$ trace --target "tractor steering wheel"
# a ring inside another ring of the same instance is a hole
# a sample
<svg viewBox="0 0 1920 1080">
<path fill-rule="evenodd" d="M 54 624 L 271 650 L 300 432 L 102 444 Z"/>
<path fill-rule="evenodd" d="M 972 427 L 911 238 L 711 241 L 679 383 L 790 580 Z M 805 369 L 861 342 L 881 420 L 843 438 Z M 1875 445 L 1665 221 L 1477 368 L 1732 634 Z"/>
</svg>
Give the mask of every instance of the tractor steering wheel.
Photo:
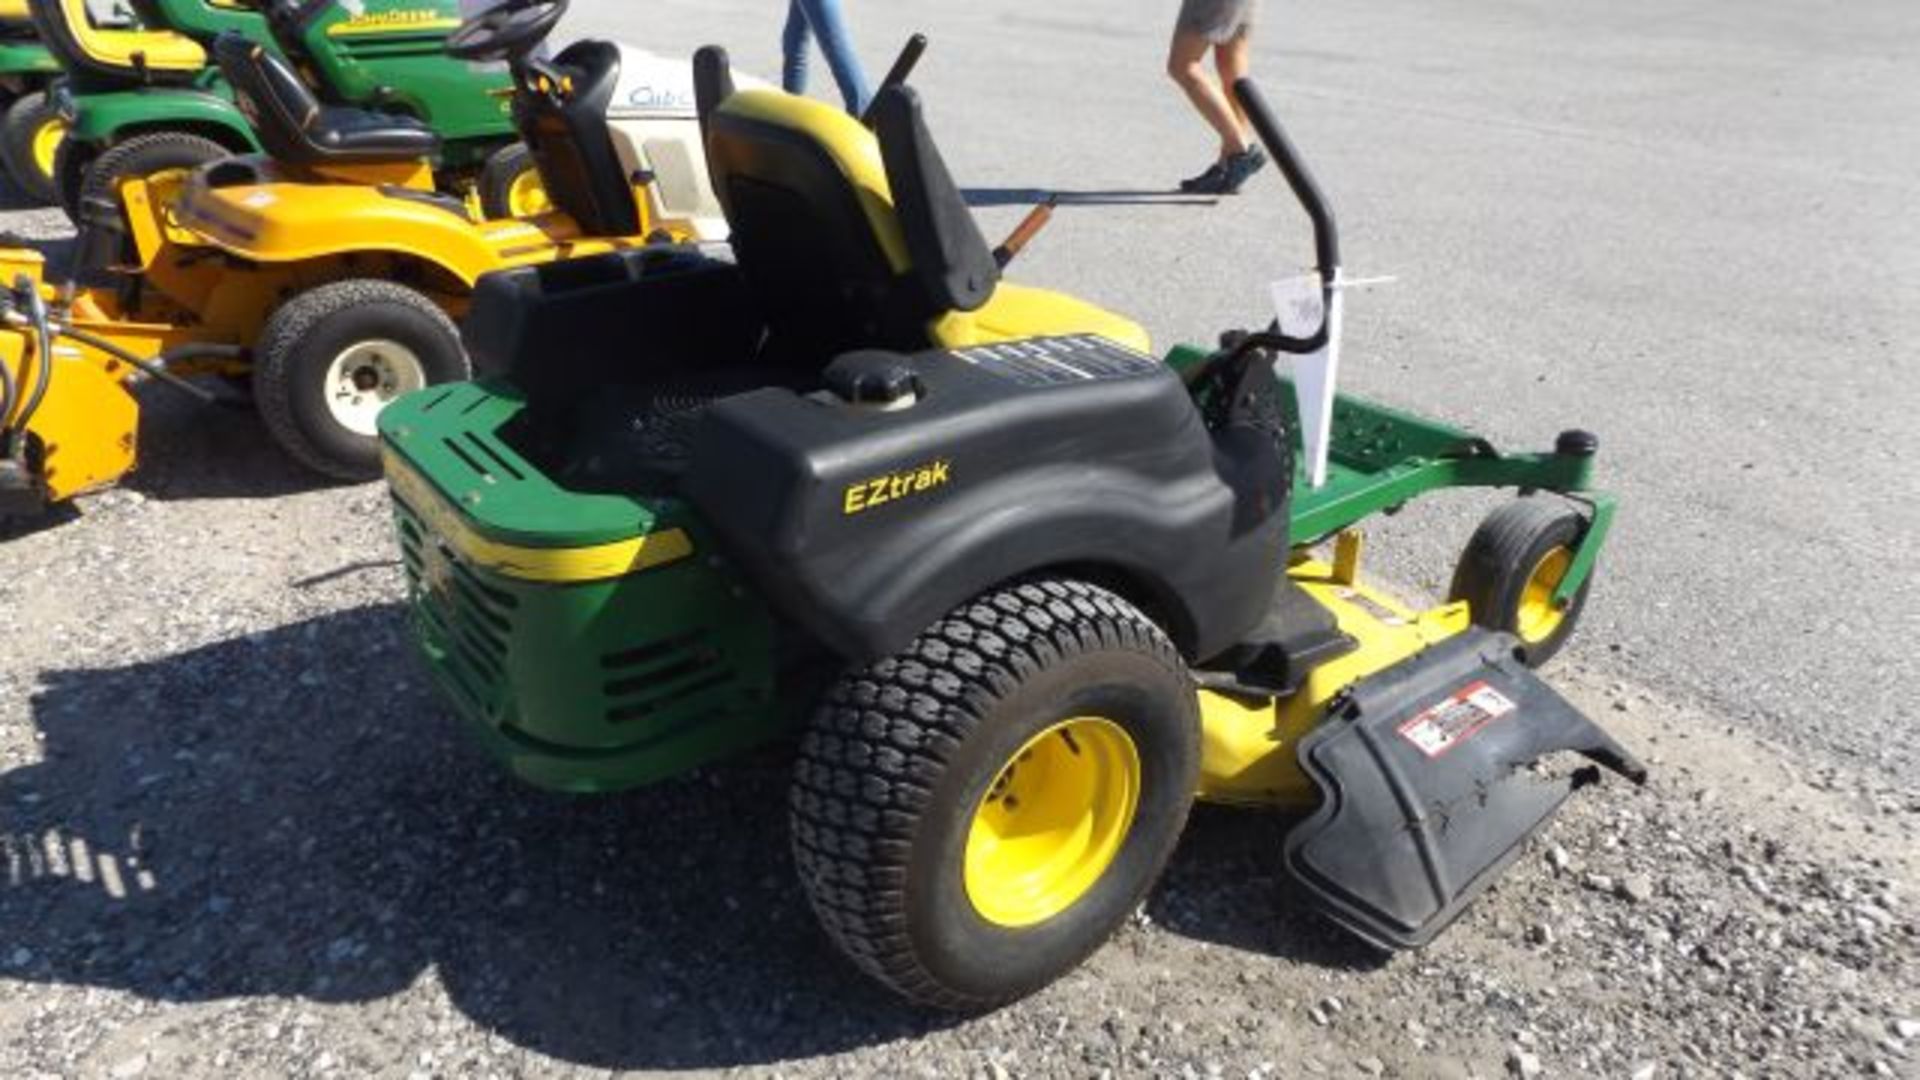
<svg viewBox="0 0 1920 1080">
<path fill-rule="evenodd" d="M 468 19 L 448 39 L 445 52 L 458 59 L 477 61 L 518 60 L 532 52 L 549 34 L 567 9 L 569 0 L 504 0 L 498 4 Z"/>
</svg>

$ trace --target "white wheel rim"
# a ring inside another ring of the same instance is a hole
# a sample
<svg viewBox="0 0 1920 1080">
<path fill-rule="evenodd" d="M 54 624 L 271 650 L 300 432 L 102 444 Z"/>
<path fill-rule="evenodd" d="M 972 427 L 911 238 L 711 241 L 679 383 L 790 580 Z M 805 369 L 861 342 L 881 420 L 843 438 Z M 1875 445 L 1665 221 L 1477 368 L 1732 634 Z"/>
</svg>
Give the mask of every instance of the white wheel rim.
<svg viewBox="0 0 1920 1080">
<path fill-rule="evenodd" d="M 328 368 L 324 385 L 328 407 L 333 419 L 344 428 L 358 435 L 371 437 L 377 434 L 375 420 L 382 409 L 398 397 L 427 386 L 424 369 L 416 353 L 407 347 L 388 339 L 373 339 L 354 344 L 337 355 Z"/>
</svg>

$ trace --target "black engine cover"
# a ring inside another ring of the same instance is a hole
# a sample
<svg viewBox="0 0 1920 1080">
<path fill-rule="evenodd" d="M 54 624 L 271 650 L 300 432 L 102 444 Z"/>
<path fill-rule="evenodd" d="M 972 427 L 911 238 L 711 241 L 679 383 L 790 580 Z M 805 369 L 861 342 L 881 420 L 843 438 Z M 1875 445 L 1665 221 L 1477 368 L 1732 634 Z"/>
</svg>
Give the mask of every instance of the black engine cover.
<svg viewBox="0 0 1920 1080">
<path fill-rule="evenodd" d="M 1084 576 L 1117 587 L 1159 619 L 1190 659 L 1203 659 L 1227 647 L 1263 616 L 1285 558 L 1288 476 L 1272 439 L 1238 426 L 1210 435 L 1181 380 L 1159 361 L 1091 335 L 899 356 L 917 388 L 917 402 L 895 410 L 848 403 L 830 394 L 765 388 L 716 401 L 695 430 L 682 490 L 780 612 L 850 660 L 866 661 L 895 652 L 941 615 L 994 584 L 1043 569 Z"/>
</svg>

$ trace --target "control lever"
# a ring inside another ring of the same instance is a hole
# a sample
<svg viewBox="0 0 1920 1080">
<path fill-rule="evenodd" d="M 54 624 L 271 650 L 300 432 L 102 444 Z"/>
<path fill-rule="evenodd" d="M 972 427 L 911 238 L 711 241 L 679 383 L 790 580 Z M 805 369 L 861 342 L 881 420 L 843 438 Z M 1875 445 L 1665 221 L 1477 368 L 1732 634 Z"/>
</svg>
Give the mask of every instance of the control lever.
<svg viewBox="0 0 1920 1080">
<path fill-rule="evenodd" d="M 1052 193 L 1043 201 L 1033 207 L 1001 245 L 994 249 L 993 256 L 1000 269 L 1005 269 L 1049 223 L 1059 200 L 1059 193 Z"/>
<path fill-rule="evenodd" d="M 924 33 L 915 33 L 909 39 L 875 92 L 868 106 L 859 119 L 870 130 L 874 124 L 873 101 L 877 101 L 882 91 L 905 84 L 928 45 L 928 39 Z"/>
</svg>

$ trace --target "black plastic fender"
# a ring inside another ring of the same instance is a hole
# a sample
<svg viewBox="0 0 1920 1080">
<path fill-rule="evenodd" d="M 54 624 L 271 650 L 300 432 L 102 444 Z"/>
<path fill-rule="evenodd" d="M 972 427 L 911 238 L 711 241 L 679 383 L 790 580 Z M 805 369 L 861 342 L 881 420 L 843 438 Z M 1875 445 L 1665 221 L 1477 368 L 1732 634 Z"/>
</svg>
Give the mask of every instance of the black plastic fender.
<svg viewBox="0 0 1920 1080">
<path fill-rule="evenodd" d="M 1591 765 L 1550 776 L 1530 768 L 1546 755 L 1571 750 L 1640 784 L 1647 771 L 1630 753 L 1537 677 L 1516 655 L 1518 642 L 1510 635 L 1474 628 L 1352 688 L 1329 718 L 1298 745 L 1300 763 L 1323 795 L 1320 807 L 1287 835 L 1285 867 L 1334 922 L 1384 950 L 1425 946 L 1489 886 L 1573 791 L 1599 780 L 1599 769 Z"/>
<path fill-rule="evenodd" d="M 1085 335 L 898 356 L 898 364 L 918 388 L 904 408 L 873 408 L 822 394 L 767 388 L 716 401 L 696 429 L 682 491 L 719 535 L 725 549 L 781 612 L 847 659 L 861 663 L 895 652 L 944 613 L 992 586 L 1042 569 L 1102 576 L 1156 615 L 1191 660 L 1225 649 L 1264 615 L 1285 559 L 1287 478 L 1272 444 L 1238 431 L 1218 439 L 1208 432 L 1179 377 L 1155 359 Z"/>
</svg>

